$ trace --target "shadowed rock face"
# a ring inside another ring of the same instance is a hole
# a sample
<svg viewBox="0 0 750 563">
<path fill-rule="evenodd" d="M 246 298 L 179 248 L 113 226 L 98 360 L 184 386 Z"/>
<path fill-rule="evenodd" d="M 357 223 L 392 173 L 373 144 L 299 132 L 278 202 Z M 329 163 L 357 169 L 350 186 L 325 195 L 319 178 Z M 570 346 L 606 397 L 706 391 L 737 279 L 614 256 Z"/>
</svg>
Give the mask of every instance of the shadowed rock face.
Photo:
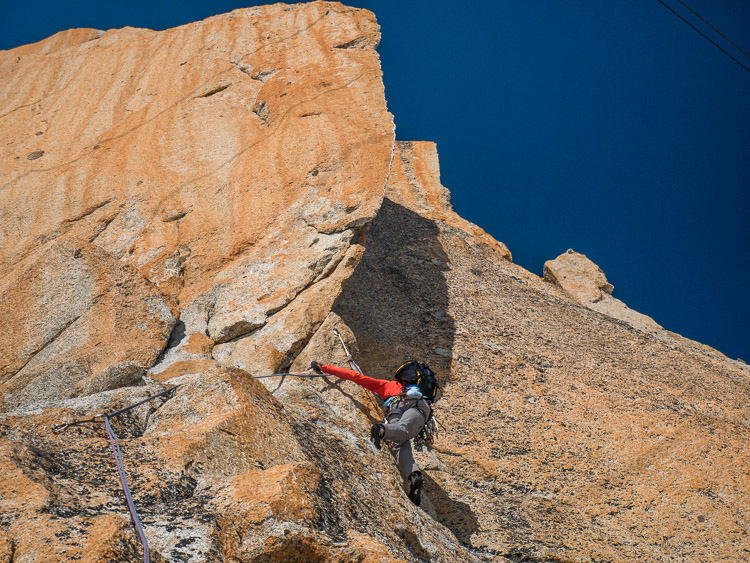
<svg viewBox="0 0 750 563">
<path fill-rule="evenodd" d="M 380 32 L 371 13 L 329 2 L 247 9 L 164 32 L 73 30 L 0 54 L 0 170 L 0 322 L 0 394 L 0 561 L 142 561 L 102 424 L 80 425 L 56 435 L 50 425 L 114 411 L 179 383 L 177 390 L 111 419 L 154 561 L 689 561 L 742 560 L 750 547 L 744 516 L 749 508 L 748 367 L 667 331 L 615 299 L 602 271 L 572 250 L 546 265 L 544 281 L 512 263 L 508 248 L 454 213 L 440 180 L 436 147 L 431 142 L 394 142 L 392 120 L 386 109 L 376 48 Z M 333 330 L 337 328 L 365 373 L 385 379 L 406 359 L 426 360 L 439 374 L 446 390 L 435 411 L 442 428 L 436 447 L 416 454 L 426 476 L 422 507 L 410 504 L 392 458 L 367 442 L 368 427 L 383 416 L 371 393 L 337 379 L 254 378 L 280 370 L 302 371 L 312 359 L 337 364 L 347 359 Z"/>
<path fill-rule="evenodd" d="M 386 379 L 402 364 L 409 359 L 420 359 L 442 374 L 449 375 L 455 327 L 453 320 L 447 313 L 449 304 L 445 272 L 448 266 L 447 257 L 438 239 L 439 231 L 435 221 L 423 217 L 388 198 L 384 200 L 367 243 L 366 250 L 355 272 L 348 280 L 334 306 L 333 310 L 352 331 L 359 348 L 358 361 L 370 374 Z"/>
</svg>

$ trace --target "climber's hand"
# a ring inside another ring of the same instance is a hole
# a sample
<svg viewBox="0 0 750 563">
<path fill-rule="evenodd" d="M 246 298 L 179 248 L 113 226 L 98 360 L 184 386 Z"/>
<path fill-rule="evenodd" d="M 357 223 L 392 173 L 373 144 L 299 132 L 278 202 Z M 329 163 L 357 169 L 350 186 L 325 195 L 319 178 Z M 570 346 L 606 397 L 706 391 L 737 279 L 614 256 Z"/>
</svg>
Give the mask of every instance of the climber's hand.
<svg viewBox="0 0 750 563">
<path fill-rule="evenodd" d="M 319 363 L 316 361 L 312 361 L 308 369 L 312 369 L 315 373 L 321 374 L 322 370 Z"/>
</svg>

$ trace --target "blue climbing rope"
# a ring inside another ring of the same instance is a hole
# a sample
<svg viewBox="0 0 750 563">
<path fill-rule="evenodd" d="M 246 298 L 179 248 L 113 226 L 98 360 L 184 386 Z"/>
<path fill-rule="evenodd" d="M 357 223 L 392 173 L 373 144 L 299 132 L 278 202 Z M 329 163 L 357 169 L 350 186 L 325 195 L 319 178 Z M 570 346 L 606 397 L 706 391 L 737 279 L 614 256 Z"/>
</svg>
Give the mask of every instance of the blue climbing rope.
<svg viewBox="0 0 750 563">
<path fill-rule="evenodd" d="M 180 385 L 176 385 L 138 402 L 107 414 L 103 413 L 98 414 L 89 419 L 74 421 L 66 424 L 52 425 L 53 432 L 59 433 L 72 426 L 90 423 L 104 423 L 115 461 L 122 489 L 124 493 L 131 518 L 143 548 L 143 557 L 144 563 L 150 563 L 150 554 L 147 539 L 138 515 L 127 480 L 123 459 L 118 439 L 110 423 L 110 419 L 163 395 L 167 394 L 176 389 Z M 274 373 L 255 377 L 258 379 L 276 377 L 319 378 L 328 376 L 327 374 Z M 351 358 L 346 361 L 357 367 Z"/>
<path fill-rule="evenodd" d="M 132 520 L 143 548 L 144 563 L 150 563 L 150 554 L 147 540 L 137 513 L 127 481 L 124 465 L 117 437 L 110 423 L 110 419 L 163 395 L 175 390 L 180 385 L 176 385 L 138 402 L 108 414 L 98 414 L 90 419 L 75 421 L 66 424 L 52 425 L 53 432 L 59 433 L 72 426 L 89 423 L 104 423 L 116 463 L 118 474 Z"/>
<path fill-rule="evenodd" d="M 111 426 L 109 420 L 109 416 L 105 414 L 104 421 L 105 427 L 107 432 L 115 459 L 122 488 L 124 492 L 132 520 L 138 534 L 143 547 L 143 551 L 144 563 L 150 563 L 150 555 L 147 540 L 134 505 L 131 493 L 128 485 L 118 439 Z"/>
</svg>

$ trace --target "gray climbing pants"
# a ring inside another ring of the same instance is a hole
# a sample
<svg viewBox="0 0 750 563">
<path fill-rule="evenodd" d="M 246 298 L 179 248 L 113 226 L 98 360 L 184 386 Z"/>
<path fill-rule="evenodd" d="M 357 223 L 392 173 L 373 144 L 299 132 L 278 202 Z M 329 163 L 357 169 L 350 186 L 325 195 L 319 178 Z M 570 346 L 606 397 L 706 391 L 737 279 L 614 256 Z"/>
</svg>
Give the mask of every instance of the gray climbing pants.
<svg viewBox="0 0 750 563">
<path fill-rule="evenodd" d="M 427 401 L 421 399 L 417 401 L 409 401 L 405 406 L 416 404 L 419 408 L 395 408 L 390 410 L 386 416 L 387 422 L 384 426 L 385 431 L 384 439 L 391 442 L 391 449 L 396 458 L 398 467 L 402 476 L 406 480 L 415 471 L 419 471 L 419 466 L 415 463 L 410 440 L 419 434 L 430 415 L 431 408 Z"/>
</svg>

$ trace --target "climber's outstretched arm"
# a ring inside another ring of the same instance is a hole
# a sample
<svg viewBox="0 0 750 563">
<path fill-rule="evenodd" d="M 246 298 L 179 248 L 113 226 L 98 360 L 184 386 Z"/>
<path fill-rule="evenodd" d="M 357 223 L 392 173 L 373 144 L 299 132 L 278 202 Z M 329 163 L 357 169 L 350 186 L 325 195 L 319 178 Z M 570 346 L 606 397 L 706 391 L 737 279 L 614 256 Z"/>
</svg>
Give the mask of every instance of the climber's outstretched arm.
<svg viewBox="0 0 750 563">
<path fill-rule="evenodd" d="M 352 370 L 331 365 L 319 365 L 320 369 L 326 373 L 344 379 L 352 381 L 365 388 L 375 393 L 384 400 L 394 395 L 398 395 L 403 389 L 402 384 L 396 381 L 381 380 L 366 376 L 362 374 Z"/>
</svg>

